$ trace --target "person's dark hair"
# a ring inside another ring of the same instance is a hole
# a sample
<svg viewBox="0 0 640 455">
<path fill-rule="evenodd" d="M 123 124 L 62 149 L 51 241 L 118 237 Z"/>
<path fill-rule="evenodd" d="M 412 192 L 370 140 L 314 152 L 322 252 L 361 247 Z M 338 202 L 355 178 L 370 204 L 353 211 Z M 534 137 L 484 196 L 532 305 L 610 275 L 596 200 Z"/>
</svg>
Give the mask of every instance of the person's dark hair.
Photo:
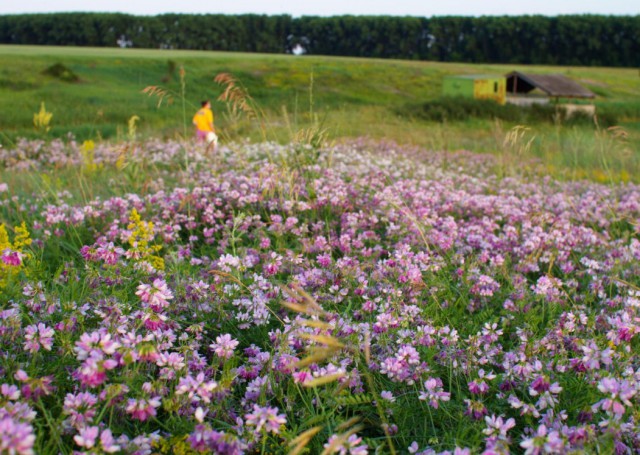
<svg viewBox="0 0 640 455">
<path fill-rule="evenodd" d="M 201 102 L 201 107 L 205 107 L 207 103 L 208 105 L 209 101 L 210 100 L 205 100 Z"/>
</svg>

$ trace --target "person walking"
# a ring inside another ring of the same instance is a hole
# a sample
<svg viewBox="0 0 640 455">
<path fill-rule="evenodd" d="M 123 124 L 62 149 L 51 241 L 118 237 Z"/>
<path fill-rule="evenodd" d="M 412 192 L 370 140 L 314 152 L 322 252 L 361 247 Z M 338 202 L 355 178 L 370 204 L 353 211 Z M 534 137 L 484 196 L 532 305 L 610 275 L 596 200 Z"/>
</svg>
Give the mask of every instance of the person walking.
<svg viewBox="0 0 640 455">
<path fill-rule="evenodd" d="M 196 137 L 201 141 L 205 141 L 208 146 L 213 146 L 214 152 L 217 147 L 218 138 L 215 132 L 214 123 L 214 117 L 211 108 L 211 104 L 209 100 L 201 102 L 201 108 L 196 113 L 193 118 L 193 123 L 196 128 Z"/>
</svg>

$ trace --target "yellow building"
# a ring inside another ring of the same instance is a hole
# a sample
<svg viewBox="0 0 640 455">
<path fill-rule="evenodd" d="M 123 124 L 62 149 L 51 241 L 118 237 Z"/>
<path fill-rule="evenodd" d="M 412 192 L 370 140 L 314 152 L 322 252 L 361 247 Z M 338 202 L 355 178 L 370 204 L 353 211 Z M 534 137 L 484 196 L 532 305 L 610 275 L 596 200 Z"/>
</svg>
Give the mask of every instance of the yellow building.
<svg viewBox="0 0 640 455">
<path fill-rule="evenodd" d="M 446 96 L 458 96 L 471 97 L 477 99 L 486 99 L 493 100 L 502 105 L 506 103 L 506 78 L 498 76 L 468 75 L 459 75 L 455 76 L 448 76 L 443 79 L 443 94 Z"/>
</svg>

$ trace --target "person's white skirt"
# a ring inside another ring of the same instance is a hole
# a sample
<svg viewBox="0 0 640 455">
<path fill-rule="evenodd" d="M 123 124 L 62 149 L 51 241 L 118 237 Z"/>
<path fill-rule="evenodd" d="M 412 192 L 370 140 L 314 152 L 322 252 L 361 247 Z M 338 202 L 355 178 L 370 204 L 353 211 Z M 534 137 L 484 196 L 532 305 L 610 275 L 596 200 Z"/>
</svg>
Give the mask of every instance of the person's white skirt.
<svg viewBox="0 0 640 455">
<path fill-rule="evenodd" d="M 206 136 L 206 141 L 208 145 L 214 145 L 214 147 L 217 146 L 218 142 L 218 136 L 213 132 L 208 132 Z"/>
</svg>

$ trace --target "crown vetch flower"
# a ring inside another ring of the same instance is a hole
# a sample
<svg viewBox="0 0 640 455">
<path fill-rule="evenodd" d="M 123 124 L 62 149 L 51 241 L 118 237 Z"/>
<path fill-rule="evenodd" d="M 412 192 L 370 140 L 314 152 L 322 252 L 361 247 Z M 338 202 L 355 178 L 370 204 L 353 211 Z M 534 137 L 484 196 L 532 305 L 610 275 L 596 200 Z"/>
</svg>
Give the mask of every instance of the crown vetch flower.
<svg viewBox="0 0 640 455">
<path fill-rule="evenodd" d="M 245 416 L 246 425 L 253 427 L 256 433 L 260 433 L 263 428 L 268 432 L 275 434 L 279 434 L 281 426 L 286 424 L 286 418 L 284 414 L 278 414 L 278 408 L 265 406 L 264 408 L 255 404 L 253 406 L 253 411 Z"/>
<path fill-rule="evenodd" d="M 126 412 L 132 416 L 136 420 L 144 421 L 151 417 L 156 417 L 156 408 L 160 407 L 161 401 L 159 395 L 148 399 L 129 399 L 125 408 Z"/>
<path fill-rule="evenodd" d="M 28 423 L 16 422 L 12 418 L 7 416 L 0 419 L 0 453 L 23 455 L 34 455 L 33 447 L 36 439 L 32 426 Z"/>
<path fill-rule="evenodd" d="M 425 381 L 424 384 L 425 391 L 420 393 L 419 399 L 424 401 L 428 401 L 430 405 L 434 408 L 438 409 L 440 401 L 445 402 L 450 400 L 450 393 L 443 390 L 443 383 L 441 379 L 432 377 Z"/>
<path fill-rule="evenodd" d="M 224 334 L 216 337 L 216 341 L 210 345 L 210 347 L 218 357 L 225 359 L 232 357 L 235 349 L 239 344 L 238 340 L 233 339 L 230 334 Z"/>
<path fill-rule="evenodd" d="M 54 329 L 51 328 L 42 323 L 32 325 L 25 327 L 25 340 L 24 349 L 32 353 L 38 352 L 42 348 L 50 352 L 53 344 L 53 337 L 55 333 Z"/>
</svg>

